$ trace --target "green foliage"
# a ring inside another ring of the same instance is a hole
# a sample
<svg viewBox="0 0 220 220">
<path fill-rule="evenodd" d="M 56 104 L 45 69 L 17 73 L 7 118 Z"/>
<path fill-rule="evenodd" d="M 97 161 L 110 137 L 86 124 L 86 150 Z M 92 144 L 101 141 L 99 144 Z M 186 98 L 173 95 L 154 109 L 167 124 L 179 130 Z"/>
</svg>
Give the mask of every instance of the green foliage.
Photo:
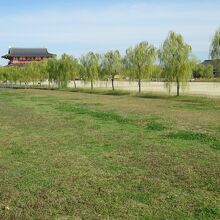
<svg viewBox="0 0 220 220">
<path fill-rule="evenodd" d="M 47 64 L 46 61 L 42 61 L 40 62 L 32 62 L 27 66 L 28 70 L 29 74 L 28 72 L 31 81 L 36 83 L 37 82 L 41 83 L 48 79 L 48 73 L 46 69 Z"/>
<path fill-rule="evenodd" d="M 4 67 L 0 66 L 0 83 L 3 79 L 3 68 Z"/>
<path fill-rule="evenodd" d="M 220 26 L 217 31 L 216 31 L 212 40 L 210 51 L 211 58 L 214 60 L 220 59 Z"/>
<path fill-rule="evenodd" d="M 197 65 L 193 68 L 193 77 L 196 78 L 206 78 L 210 79 L 213 78 L 214 74 L 213 76 L 213 66 L 211 65 L 206 66 L 201 64 Z"/>
<path fill-rule="evenodd" d="M 87 54 L 82 56 L 80 60 L 81 66 L 81 71 L 80 71 L 82 79 L 86 81 L 90 81 L 91 83 L 91 90 L 93 90 L 94 82 L 96 80 L 99 78 L 100 67 L 99 60 L 99 55 L 97 54 L 92 53 L 94 52 L 90 52 Z"/>
<path fill-rule="evenodd" d="M 36 83 L 40 84 L 48 80 L 49 84 L 53 83 L 57 84 L 57 88 L 66 88 L 68 84 L 69 80 L 75 80 L 79 75 L 80 70 L 80 66 L 77 59 L 73 57 L 66 54 L 63 54 L 60 59 L 53 58 L 39 62 L 31 62 L 25 65 L 21 66 L 9 66 L 0 68 L 0 80 L 6 82 L 17 84 L 17 82 L 24 83 L 27 89 L 28 84 L 32 82 L 34 86 Z"/>
<path fill-rule="evenodd" d="M 141 91 L 141 82 L 143 79 L 147 79 L 151 78 L 154 66 L 154 62 L 156 61 L 157 53 L 157 49 L 153 46 L 151 45 L 147 42 L 141 42 L 133 48 L 132 47 L 128 48 L 126 52 L 126 56 L 124 60 L 126 71 L 127 72 L 130 79 L 134 79 L 138 81 L 139 90 L 139 94 Z"/>
<path fill-rule="evenodd" d="M 64 54 L 61 57 L 61 59 L 57 60 L 57 64 L 58 80 L 59 88 L 66 88 L 68 84 L 68 81 L 70 77 L 71 71 L 72 73 L 72 57 L 68 56 L 70 55 Z"/>
<path fill-rule="evenodd" d="M 33 74 L 32 70 L 33 72 L 32 65 L 30 64 L 28 64 L 22 67 L 21 68 L 20 70 L 22 74 L 21 77 L 21 81 L 25 83 L 25 87 L 27 86 L 30 81 L 31 83 L 32 74 Z"/>
<path fill-rule="evenodd" d="M 48 87 L 51 88 L 51 85 L 56 88 L 62 89 L 66 89 L 70 81 L 73 81 L 76 89 L 76 80 L 80 79 L 91 83 L 91 90 L 93 90 L 94 82 L 99 79 L 106 80 L 106 87 L 108 86 L 107 81 L 111 80 L 113 93 L 115 89 L 115 80 L 117 76 L 132 80 L 136 80 L 138 83 L 139 93 L 141 92 L 141 84 L 143 80 L 161 80 L 163 77 L 170 92 L 173 83 L 177 84 L 177 95 L 179 95 L 180 87 L 184 88 L 192 74 L 193 69 L 193 76 L 197 78 L 203 78 L 208 79 L 212 78 L 213 66 L 208 66 L 196 65 L 197 61 L 191 57 L 191 47 L 185 43 L 182 36 L 170 31 L 170 33 L 159 51 L 160 64 L 155 64 L 158 54 L 158 50 L 152 45 L 145 41 L 137 44 L 135 47 L 129 47 L 126 51 L 124 58 L 118 50 L 112 51 L 112 50 L 102 55 L 97 54 L 90 52 L 78 59 L 64 53 L 59 59 L 54 57 L 48 60 L 37 62 L 32 62 L 28 64 L 20 66 L 16 66 L 0 67 L 0 82 L 6 84 L 15 85 L 19 82 L 23 88 L 24 84 L 26 88 L 30 87 L 31 82 L 33 87 L 42 87 L 44 82 L 48 82 Z M 213 38 L 212 44 L 210 52 L 213 59 L 215 60 L 214 67 L 220 67 L 219 59 L 220 29 L 218 29 Z"/>
<path fill-rule="evenodd" d="M 168 89 L 170 91 L 172 83 L 176 83 L 177 85 L 177 96 L 179 96 L 180 85 L 185 86 L 187 83 L 192 74 L 193 62 L 193 60 L 190 60 L 191 48 L 188 44 L 185 43 L 182 36 L 173 32 L 170 32 L 167 38 L 163 44 L 160 50 L 159 54 L 160 62 L 163 68 L 163 78 L 166 80 Z"/>
<path fill-rule="evenodd" d="M 220 74 L 220 26 L 215 33 L 213 38 L 212 41 L 210 49 L 210 55 L 211 57 L 214 61 L 215 68 L 217 69 Z"/>
<path fill-rule="evenodd" d="M 68 75 L 68 80 L 74 81 L 75 88 L 76 88 L 76 84 L 75 81 L 78 77 L 79 79 L 80 73 L 80 69 L 81 67 L 78 61 L 79 60 L 73 57 L 74 56 L 65 55 L 64 60 L 66 67 Z"/>
<path fill-rule="evenodd" d="M 48 76 L 49 82 L 56 82 L 58 86 L 58 88 L 66 88 L 68 84 L 69 75 L 70 71 L 70 62 L 72 61 L 71 57 L 66 54 L 63 54 L 60 59 L 54 59 L 56 58 L 49 59 L 47 64 L 46 69 L 48 72 Z"/>
<path fill-rule="evenodd" d="M 122 59 L 119 51 L 118 50 L 114 51 L 110 51 L 103 55 L 101 67 L 102 71 L 101 71 L 104 76 L 104 78 L 108 79 L 110 78 L 112 82 L 112 88 L 113 92 L 115 90 L 114 85 L 115 76 L 120 75 L 122 71 L 123 67 L 122 63 Z"/>
<path fill-rule="evenodd" d="M 160 79 L 163 72 L 163 68 L 159 65 L 154 65 L 151 77 L 154 81 L 155 80 Z"/>
<path fill-rule="evenodd" d="M 54 58 L 52 58 L 48 60 L 46 69 L 48 73 L 48 75 L 49 87 L 51 86 L 49 85 L 53 82 L 58 82 L 57 69 L 57 60 Z"/>
</svg>

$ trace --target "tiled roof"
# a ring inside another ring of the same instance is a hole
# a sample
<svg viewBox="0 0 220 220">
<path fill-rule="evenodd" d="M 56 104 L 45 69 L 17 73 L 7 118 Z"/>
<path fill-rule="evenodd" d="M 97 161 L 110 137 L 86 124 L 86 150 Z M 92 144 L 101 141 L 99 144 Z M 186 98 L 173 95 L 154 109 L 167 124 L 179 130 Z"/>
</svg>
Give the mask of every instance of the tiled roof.
<svg viewBox="0 0 220 220">
<path fill-rule="evenodd" d="M 6 58 L 7 59 L 11 57 L 51 57 L 55 54 L 48 53 L 47 49 L 45 48 L 10 48 L 8 52 L 9 53 L 3 56 L 2 57 L 2 58 Z"/>
</svg>

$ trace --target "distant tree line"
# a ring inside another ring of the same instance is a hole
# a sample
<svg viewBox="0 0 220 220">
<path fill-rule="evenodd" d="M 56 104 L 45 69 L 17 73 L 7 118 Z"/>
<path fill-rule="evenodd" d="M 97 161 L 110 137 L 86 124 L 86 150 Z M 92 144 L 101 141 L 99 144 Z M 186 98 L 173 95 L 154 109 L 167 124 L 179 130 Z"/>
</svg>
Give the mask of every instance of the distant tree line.
<svg viewBox="0 0 220 220">
<path fill-rule="evenodd" d="M 160 49 L 158 49 L 146 41 L 138 44 L 134 47 L 131 47 L 126 50 L 126 53 L 123 57 L 118 50 L 108 52 L 103 55 L 90 52 L 78 59 L 70 55 L 64 54 L 59 58 L 52 58 L 48 60 L 40 62 L 32 62 L 23 66 L 14 66 L 0 67 L 0 81 L 5 83 L 12 83 L 16 85 L 23 85 L 27 86 L 31 84 L 35 85 L 37 84 L 41 86 L 42 83 L 47 81 L 49 89 L 51 85 L 55 85 L 59 88 L 66 88 L 69 82 L 73 80 L 76 89 L 76 80 L 80 79 L 86 82 L 90 82 L 91 90 L 93 90 L 95 80 L 102 80 L 111 81 L 112 90 L 115 90 L 115 78 L 125 78 L 133 81 L 137 81 L 138 89 L 140 94 L 143 80 L 162 79 L 165 83 L 169 91 L 170 91 L 172 85 L 176 84 L 176 93 L 178 97 L 180 94 L 180 88 L 186 86 L 190 78 L 213 78 L 213 65 L 207 66 L 201 65 L 192 55 L 192 47 L 186 43 L 181 35 L 171 31 L 165 40 Z M 220 58 L 220 27 L 214 35 L 211 46 L 210 51 L 211 58 L 220 66 L 219 62 Z"/>
</svg>

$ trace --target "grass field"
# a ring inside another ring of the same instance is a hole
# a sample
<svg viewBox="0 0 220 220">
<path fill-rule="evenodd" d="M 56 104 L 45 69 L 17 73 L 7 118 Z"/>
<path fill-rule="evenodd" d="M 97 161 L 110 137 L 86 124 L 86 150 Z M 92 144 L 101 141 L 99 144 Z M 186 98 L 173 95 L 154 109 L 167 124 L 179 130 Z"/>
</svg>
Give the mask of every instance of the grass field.
<svg viewBox="0 0 220 220">
<path fill-rule="evenodd" d="M 220 99 L 212 99 L 196 97 L 189 97 L 171 98 L 160 96 L 143 95 L 139 97 L 121 93 L 110 94 L 91 94 L 80 92 L 0 89 L 0 219 L 170 219 L 220 219 Z"/>
</svg>

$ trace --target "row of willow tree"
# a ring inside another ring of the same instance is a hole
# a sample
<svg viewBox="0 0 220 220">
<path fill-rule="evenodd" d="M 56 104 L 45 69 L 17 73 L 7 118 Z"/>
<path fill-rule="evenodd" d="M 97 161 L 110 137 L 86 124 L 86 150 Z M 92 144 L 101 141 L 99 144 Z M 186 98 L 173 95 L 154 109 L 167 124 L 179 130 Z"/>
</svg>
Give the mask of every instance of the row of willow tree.
<svg viewBox="0 0 220 220">
<path fill-rule="evenodd" d="M 76 80 L 79 79 L 91 83 L 91 89 L 95 88 L 93 83 L 97 80 L 111 80 L 112 90 L 115 90 L 114 81 L 119 77 L 137 81 L 139 93 L 141 93 L 141 85 L 143 80 L 149 80 L 153 78 L 162 79 L 166 82 L 167 87 L 170 91 L 172 83 L 175 83 L 177 87 L 177 96 L 179 96 L 181 86 L 185 86 L 194 73 L 194 76 L 213 77 L 213 67 L 211 66 L 206 67 L 204 66 L 198 65 L 198 61 L 191 55 L 192 50 L 190 46 L 186 43 L 181 35 L 174 32 L 170 32 L 167 38 L 162 45 L 160 49 L 155 48 L 155 47 L 147 42 L 142 42 L 133 47 L 127 48 L 125 56 L 122 56 L 118 50 L 114 51 L 110 51 L 102 55 L 90 52 L 79 59 L 73 57 L 66 54 L 63 54 L 60 59 L 54 58 L 40 62 L 32 62 L 23 66 L 9 66 L 0 68 L 0 81 L 6 83 L 8 82 L 18 84 L 18 83 L 27 85 L 33 83 L 41 84 L 46 81 L 48 82 L 48 88 L 55 84 L 59 88 L 63 88 L 67 87 L 69 82 L 73 81 L 76 89 Z M 216 32 L 212 42 L 211 55 L 214 60 L 218 61 L 220 54 L 219 50 L 220 38 L 220 27 Z"/>
</svg>

